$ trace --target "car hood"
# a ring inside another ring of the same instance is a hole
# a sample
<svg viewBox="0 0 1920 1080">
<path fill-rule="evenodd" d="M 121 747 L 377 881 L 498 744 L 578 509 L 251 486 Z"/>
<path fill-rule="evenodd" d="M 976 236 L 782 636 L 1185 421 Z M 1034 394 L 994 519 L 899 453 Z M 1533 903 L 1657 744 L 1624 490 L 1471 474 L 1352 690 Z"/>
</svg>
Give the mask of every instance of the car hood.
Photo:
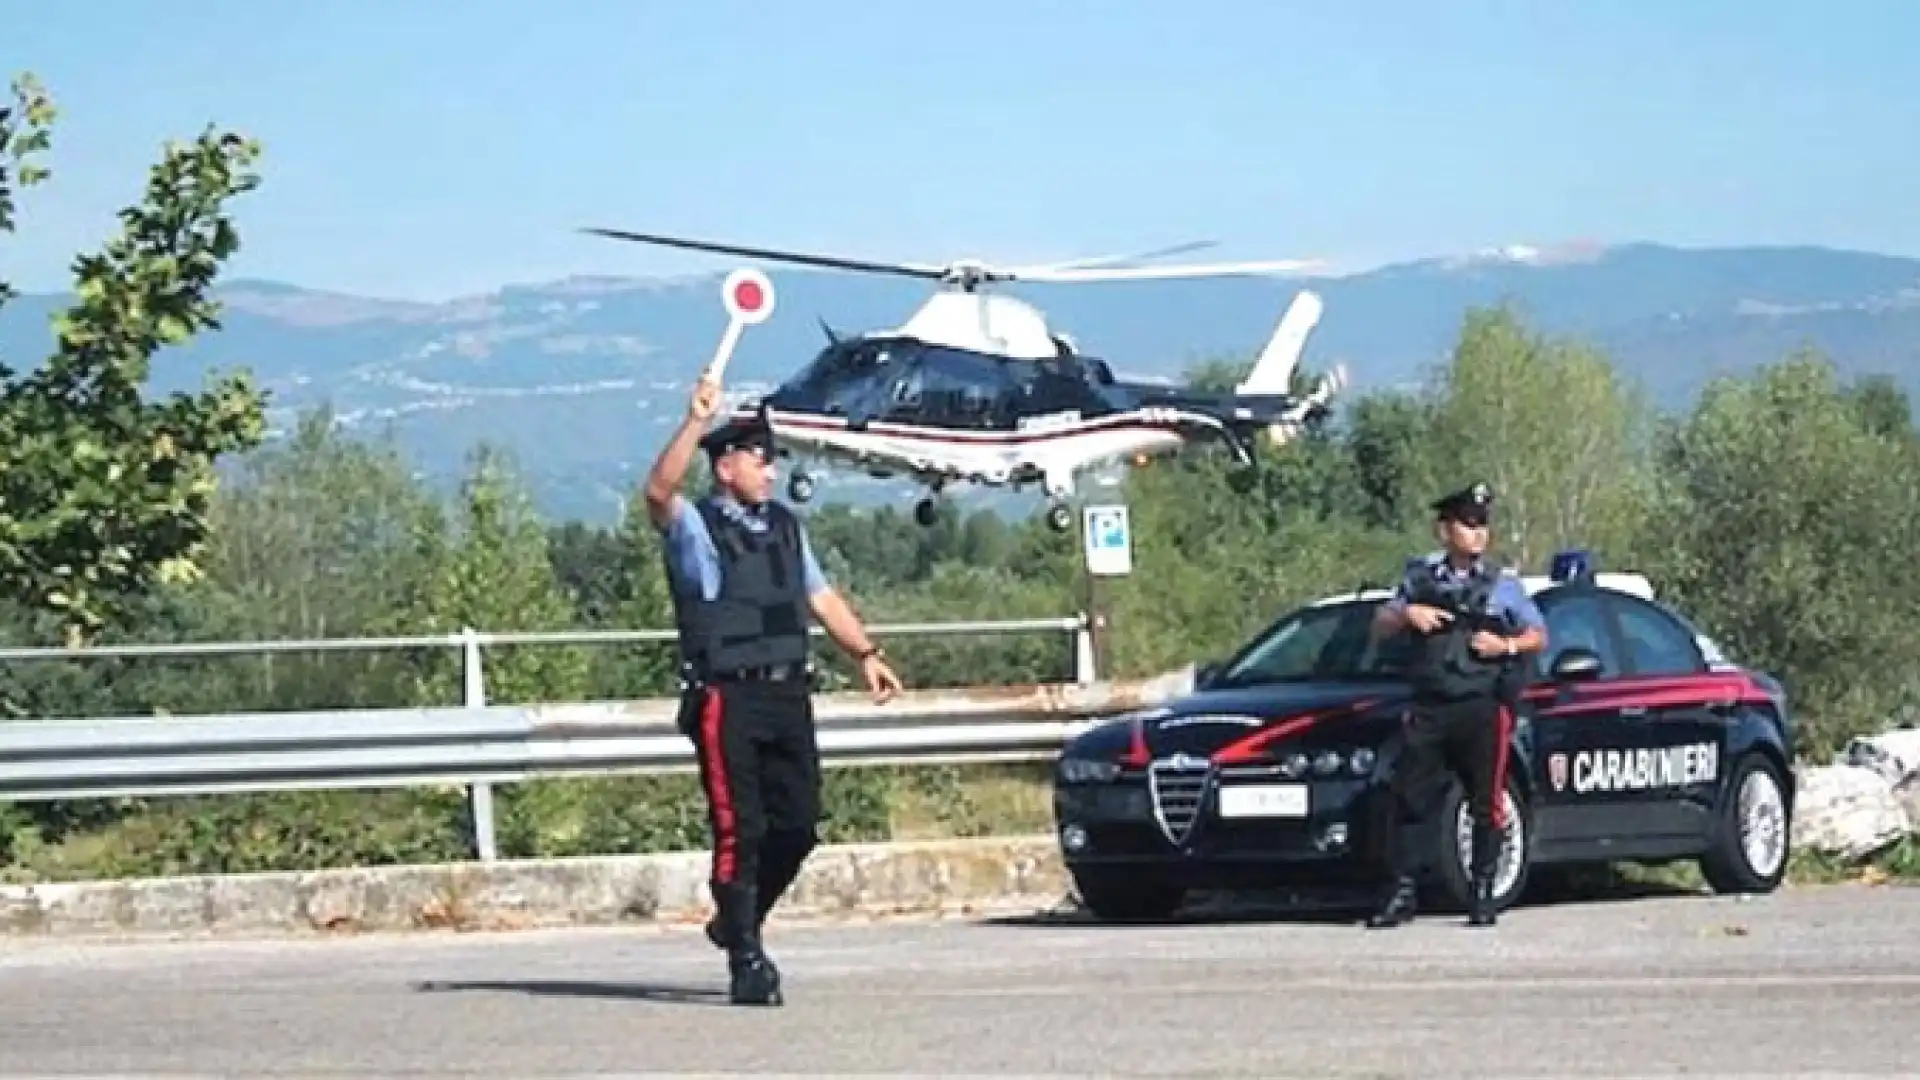
<svg viewBox="0 0 1920 1080">
<path fill-rule="evenodd" d="M 1395 683 L 1294 683 L 1197 692 L 1158 707 L 1121 715 L 1080 735 L 1067 749 L 1072 755 L 1141 763 L 1177 754 L 1211 758 L 1219 763 L 1266 761 L 1273 750 L 1301 745 L 1372 744 L 1383 738 L 1409 694 L 1404 685 Z"/>
</svg>

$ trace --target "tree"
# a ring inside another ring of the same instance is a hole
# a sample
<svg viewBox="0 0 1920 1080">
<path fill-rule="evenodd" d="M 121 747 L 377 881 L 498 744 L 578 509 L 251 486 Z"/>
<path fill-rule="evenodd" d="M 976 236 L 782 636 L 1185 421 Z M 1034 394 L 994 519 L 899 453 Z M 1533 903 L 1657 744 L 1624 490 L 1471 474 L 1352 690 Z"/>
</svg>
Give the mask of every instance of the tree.
<svg viewBox="0 0 1920 1080">
<path fill-rule="evenodd" d="M 1397 529 L 1425 523 L 1425 505 L 1433 496 L 1422 499 L 1422 492 L 1411 489 L 1423 437 L 1430 428 L 1429 405 L 1413 394 L 1388 390 L 1368 395 L 1353 402 L 1346 443 L 1352 458 L 1357 496 L 1362 505 L 1362 520 L 1377 528 Z"/>
<path fill-rule="evenodd" d="M 485 443 L 472 452 L 451 532 L 423 529 L 419 541 L 431 568 L 415 594 L 399 606 L 413 632 L 452 633 L 468 627 L 480 631 L 555 631 L 575 628 L 575 608 L 554 574 L 547 531 L 537 517 L 511 455 Z M 504 646 L 489 650 L 484 659 L 488 703 L 579 700 L 584 695 L 590 658 L 580 647 L 537 645 Z"/>
<path fill-rule="evenodd" d="M 75 644 L 126 615 L 129 603 L 161 583 L 195 580 L 206 544 L 216 459 L 257 446 L 264 433 L 264 399 L 245 374 L 222 377 L 202 392 L 147 402 L 140 394 L 157 351 L 220 325 L 211 287 L 220 266 L 240 248 L 237 230 L 225 212 L 228 201 L 257 187 L 257 142 L 210 127 L 190 144 L 170 142 L 149 176 L 142 202 L 120 211 L 121 232 L 99 251 L 74 260 L 77 301 L 54 320 L 55 346 L 43 367 L 23 374 L 0 362 L 0 597 L 31 609 L 59 611 L 65 638 Z M 37 159 L 50 148 L 55 106 L 33 75 L 22 75 L 13 85 L 12 105 L 0 111 L 0 231 L 15 231 L 14 185 L 28 189 L 52 175 Z M 0 282 L 0 305 L 15 294 Z"/>
<path fill-rule="evenodd" d="M 1496 492 L 1500 549 L 1537 573 L 1554 551 L 1572 546 L 1625 555 L 1637 531 L 1648 480 L 1638 458 L 1647 438 L 1639 428 L 1646 411 L 1603 353 L 1586 345 L 1532 333 L 1510 309 L 1469 311 L 1451 362 L 1435 386 L 1431 431 L 1410 472 L 1423 502 L 1475 480 L 1487 480 Z"/>
<path fill-rule="evenodd" d="M 1874 381 L 1855 388 L 1842 387 L 1830 360 L 1805 352 L 1742 380 L 1718 379 L 1661 442 L 1663 547 L 1654 567 L 1666 594 L 1710 627 L 1739 659 L 1780 673 L 1801 705 L 1803 737 L 1812 745 L 1836 745 L 1851 733 L 1879 728 L 1910 699 L 1912 613 L 1920 603 L 1920 584 L 1904 569 L 1914 563 L 1920 526 L 1920 457 L 1910 436 L 1873 431 L 1861 424 L 1860 395 L 1876 393 Z"/>
</svg>

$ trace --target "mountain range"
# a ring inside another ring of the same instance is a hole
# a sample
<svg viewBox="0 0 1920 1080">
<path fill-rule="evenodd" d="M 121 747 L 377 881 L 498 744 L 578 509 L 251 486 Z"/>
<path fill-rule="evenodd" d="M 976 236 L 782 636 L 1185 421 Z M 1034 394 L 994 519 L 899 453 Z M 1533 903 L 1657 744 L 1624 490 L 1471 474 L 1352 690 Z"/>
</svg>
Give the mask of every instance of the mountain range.
<svg viewBox="0 0 1920 1080">
<path fill-rule="evenodd" d="M 1468 307 L 1511 301 L 1537 329 L 1579 335 L 1608 350 L 1620 367 L 1672 408 L 1717 374 L 1745 372 L 1809 344 L 1827 353 L 1847 376 L 1887 372 L 1920 399 L 1920 259 L 1813 247 L 1684 248 L 1638 243 L 1553 249 L 1514 248 L 1412 261 L 1346 275 L 1310 279 L 1254 277 L 1019 286 L 1084 351 L 1107 358 L 1122 376 L 1175 378 L 1200 360 L 1252 356 L 1297 288 L 1312 287 L 1326 299 L 1325 313 L 1302 358 L 1308 369 L 1346 362 L 1356 391 L 1414 382 L 1447 356 Z M 683 410 L 690 382 L 711 355 L 726 318 L 718 298 L 724 267 L 712 273 L 660 278 L 571 278 L 433 304 L 338 294 L 273 281 L 235 280 L 220 287 L 224 327 L 160 356 L 152 380 L 157 391 L 196 387 L 209 369 L 247 366 L 272 394 L 270 422 L 282 432 L 305 410 L 327 404 L 351 431 L 393 435 L 429 481 L 450 487 L 475 443 L 489 440 L 512 448 L 545 514 L 610 521 Z M 900 325 L 927 293 L 923 282 L 888 276 L 771 268 L 777 301 L 771 321 L 747 331 L 728 373 L 730 395 L 760 393 L 812 356 L 825 342 L 822 324 L 848 332 Z M 21 369 L 37 363 L 52 343 L 48 320 L 69 298 L 28 293 L 0 312 L 0 354 Z M 821 478 L 821 498 L 904 498 L 902 487 L 831 475 Z"/>
</svg>

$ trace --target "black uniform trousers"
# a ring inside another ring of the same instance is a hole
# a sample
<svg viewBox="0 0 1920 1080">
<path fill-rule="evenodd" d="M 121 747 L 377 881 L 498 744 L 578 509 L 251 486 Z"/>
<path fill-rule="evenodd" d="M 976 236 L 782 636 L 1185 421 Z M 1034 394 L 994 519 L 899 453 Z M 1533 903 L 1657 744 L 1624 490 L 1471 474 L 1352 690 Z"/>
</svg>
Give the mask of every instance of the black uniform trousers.
<svg viewBox="0 0 1920 1080">
<path fill-rule="evenodd" d="M 1394 814 L 1386 829 L 1388 865 L 1396 875 L 1414 876 L 1433 852 L 1429 845 L 1409 843 L 1408 834 L 1436 821 L 1449 776 L 1458 776 L 1465 788 L 1474 827 L 1472 869 L 1479 874 L 1491 874 L 1497 862 L 1505 806 L 1499 796 L 1505 786 L 1512 721 L 1512 710 L 1497 697 L 1482 695 L 1454 701 L 1416 700 L 1411 707 L 1404 747 L 1394 769 L 1390 786 Z M 1454 831 L 1449 821 L 1439 836 L 1444 843 L 1454 843 Z"/>
<path fill-rule="evenodd" d="M 694 687 L 683 696 L 680 725 L 693 741 L 712 834 L 711 889 L 730 937 L 756 933 L 770 910 L 792 883 L 818 839 L 821 775 L 809 679 L 801 675 L 783 681 L 718 681 Z"/>
</svg>

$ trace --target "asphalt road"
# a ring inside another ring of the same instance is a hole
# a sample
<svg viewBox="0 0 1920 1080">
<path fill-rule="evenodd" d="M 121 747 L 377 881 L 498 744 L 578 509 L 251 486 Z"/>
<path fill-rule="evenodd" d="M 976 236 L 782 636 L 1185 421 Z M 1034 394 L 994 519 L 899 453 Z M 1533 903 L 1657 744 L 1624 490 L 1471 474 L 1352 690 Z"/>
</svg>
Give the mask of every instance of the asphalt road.
<svg viewBox="0 0 1920 1080">
<path fill-rule="evenodd" d="M 722 959 L 693 928 L 371 938 L 294 943 L 0 944 L 0 1073 L 439 1076 L 640 1073 L 1311 1076 L 1913 1075 L 1920 1049 L 1920 891 L 1866 887 L 1793 891 L 1751 902 L 1681 897 L 1558 905 L 1513 912 L 1495 931 L 1471 930 L 1450 918 L 1382 933 L 1347 923 L 1273 917 L 1112 928 L 1038 917 L 782 927 L 769 941 L 786 974 L 789 1004 L 780 1010 L 726 1007 Z"/>
</svg>

